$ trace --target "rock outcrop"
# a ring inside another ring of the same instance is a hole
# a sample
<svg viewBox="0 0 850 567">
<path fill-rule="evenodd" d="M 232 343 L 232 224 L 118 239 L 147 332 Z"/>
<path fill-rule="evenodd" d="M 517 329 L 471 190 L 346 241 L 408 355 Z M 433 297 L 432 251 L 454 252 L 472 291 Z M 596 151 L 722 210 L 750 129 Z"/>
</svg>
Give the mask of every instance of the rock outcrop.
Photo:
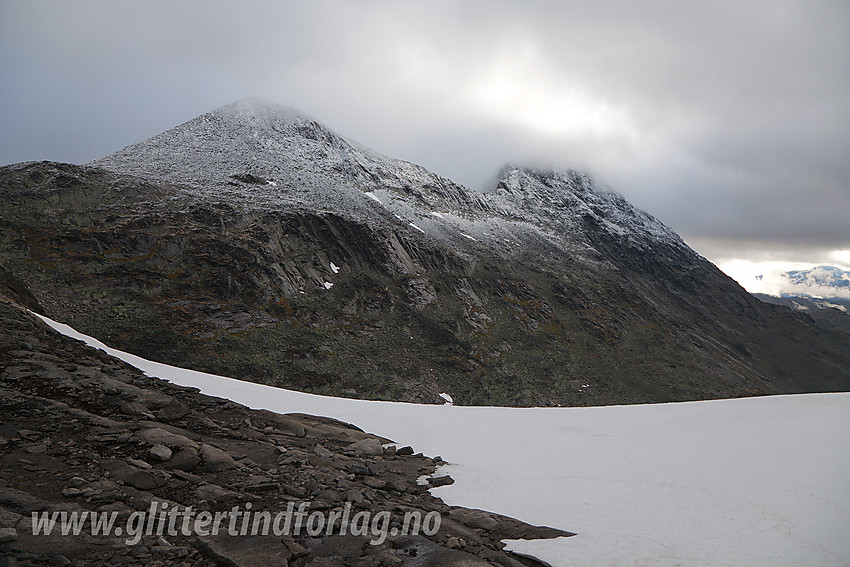
<svg viewBox="0 0 850 567">
<path fill-rule="evenodd" d="M 433 474 L 439 462 L 410 450 L 398 451 L 385 440 L 333 419 L 252 410 L 231 401 L 201 395 L 195 390 L 149 377 L 118 360 L 54 332 L 5 294 L 0 297 L 0 565 L 133 565 L 197 567 L 224 566 L 532 565 L 528 560 L 502 552 L 501 539 L 569 536 L 568 532 L 531 526 L 499 515 L 447 506 L 416 479 Z M 324 516 L 387 513 L 386 533 L 340 534 L 338 530 L 308 534 L 307 524 L 298 532 L 243 534 L 241 524 L 224 524 L 218 534 L 202 532 L 181 521 L 188 514 L 267 511 L 273 515 L 307 503 L 308 513 L 319 512 Z M 175 513 L 174 530 L 162 523 L 145 531 L 93 535 L 89 516 L 79 535 L 62 535 L 57 524 L 50 535 L 33 533 L 32 514 L 74 513 L 114 513 L 117 527 L 128 530 L 141 512 L 149 518 Z M 421 517 L 433 512 L 444 519 L 432 535 L 403 533 L 402 522 L 407 512 Z"/>
</svg>

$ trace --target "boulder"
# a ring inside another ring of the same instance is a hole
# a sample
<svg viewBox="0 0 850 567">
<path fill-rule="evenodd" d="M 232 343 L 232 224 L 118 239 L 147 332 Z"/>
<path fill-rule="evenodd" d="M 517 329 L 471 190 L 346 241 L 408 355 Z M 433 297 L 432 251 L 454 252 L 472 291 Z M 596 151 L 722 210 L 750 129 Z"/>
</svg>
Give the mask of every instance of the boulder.
<svg viewBox="0 0 850 567">
<path fill-rule="evenodd" d="M 17 531 L 15 528 L 8 527 L 4 528 L 0 528 L 0 544 L 8 543 L 13 542 L 17 540 Z"/>
<path fill-rule="evenodd" d="M 231 567 L 287 567 L 291 554 L 287 547 L 283 544 L 279 538 L 271 536 L 254 536 L 232 537 L 225 533 L 214 536 L 203 537 L 199 539 L 198 546 L 202 553 L 219 564 Z"/>
<path fill-rule="evenodd" d="M 198 448 L 198 443 L 185 436 L 167 431 L 161 428 L 151 428 L 144 431 L 139 434 L 146 442 L 153 444 L 158 444 L 172 447 L 191 448 Z"/>
<path fill-rule="evenodd" d="M 173 455 L 172 450 L 166 446 L 161 444 L 154 444 L 150 450 L 149 455 L 152 460 L 159 462 L 165 462 L 171 459 Z"/>
<path fill-rule="evenodd" d="M 213 503 L 226 503 L 235 500 L 239 498 L 239 494 L 230 490 L 226 489 L 214 484 L 206 484 L 198 486 L 195 490 L 195 493 L 198 499 Z"/>
<path fill-rule="evenodd" d="M 361 456 L 381 456 L 383 453 L 383 448 L 382 444 L 378 439 L 372 438 L 368 438 L 354 443 L 345 448 L 348 450 L 354 451 Z"/>
<path fill-rule="evenodd" d="M 197 450 L 190 448 L 184 448 L 176 453 L 164 464 L 168 468 L 175 469 L 187 472 L 191 472 L 197 468 L 201 461 L 200 457 Z"/>
<path fill-rule="evenodd" d="M 236 466 L 236 461 L 226 452 L 214 446 L 206 444 L 201 444 L 199 451 L 201 459 L 199 470 L 206 472 L 218 472 L 230 469 Z"/>
</svg>

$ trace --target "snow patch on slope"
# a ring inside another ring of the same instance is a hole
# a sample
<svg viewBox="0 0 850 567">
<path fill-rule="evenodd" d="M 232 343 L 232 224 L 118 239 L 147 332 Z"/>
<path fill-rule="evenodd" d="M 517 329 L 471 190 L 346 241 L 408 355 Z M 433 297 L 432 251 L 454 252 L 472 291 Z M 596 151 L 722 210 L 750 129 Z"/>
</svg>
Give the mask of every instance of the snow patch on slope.
<svg viewBox="0 0 850 567">
<path fill-rule="evenodd" d="M 452 475 L 456 483 L 435 490 L 448 504 L 491 510 L 535 524 L 552 526 L 579 533 L 576 537 L 551 540 L 510 542 L 509 548 L 539 557 L 557 567 L 627 565 L 677 566 L 719 566 L 803 565 L 821 567 L 845 564 L 850 553 L 846 529 L 850 522 L 850 394 L 815 394 L 653 405 L 580 408 L 499 408 L 376 402 L 325 397 L 279 389 L 152 362 L 111 348 L 64 325 L 42 318 L 56 330 L 105 351 L 150 374 L 255 408 L 326 416 L 352 423 L 431 455 L 442 455 L 450 464 L 441 470 Z"/>
</svg>

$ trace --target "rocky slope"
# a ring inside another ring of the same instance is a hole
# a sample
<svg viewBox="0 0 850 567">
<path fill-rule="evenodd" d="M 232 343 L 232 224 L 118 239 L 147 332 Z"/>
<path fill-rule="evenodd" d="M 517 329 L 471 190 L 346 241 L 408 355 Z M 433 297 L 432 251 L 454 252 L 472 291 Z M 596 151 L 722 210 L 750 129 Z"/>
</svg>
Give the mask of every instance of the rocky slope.
<svg viewBox="0 0 850 567">
<path fill-rule="evenodd" d="M 839 298 L 823 299 L 809 296 L 785 295 L 781 297 L 757 293 L 753 295 L 764 302 L 777 305 L 781 305 L 810 316 L 819 326 L 846 334 L 850 334 L 850 300 Z"/>
<path fill-rule="evenodd" d="M 500 539 L 543 538 L 573 535 L 556 529 L 535 527 L 497 514 L 448 506 L 428 492 L 429 485 L 416 482 L 421 475 L 428 475 L 433 486 L 452 480 L 433 475 L 440 458 L 428 458 L 408 448 L 383 447 L 388 441 L 332 419 L 251 410 L 230 401 L 201 395 L 197 391 L 146 376 L 122 362 L 54 332 L 5 294 L 0 292 L 0 502 L 0 566 L 45 565 L 108 566 L 133 565 L 197 567 L 316 566 L 540 565 L 533 560 L 503 552 Z M 79 536 L 63 536 L 56 527 L 51 535 L 34 534 L 31 514 L 63 512 L 116 513 L 116 527 L 131 526 L 133 514 L 155 510 L 214 514 L 233 510 L 278 513 L 308 501 L 307 512 L 342 513 L 347 505 L 353 512 L 390 513 L 386 541 L 376 531 L 363 536 L 341 535 L 338 529 L 310 535 L 293 527 L 281 535 L 231 535 L 228 521 L 217 535 L 194 530 L 179 517 L 172 525 L 128 534 L 92 535 L 90 519 Z M 440 529 L 430 537 L 399 533 L 405 513 L 440 514 Z"/>
<path fill-rule="evenodd" d="M 336 134 L 298 112 L 252 99 L 224 107 L 85 166 L 31 162 L 0 168 L 0 261 L 15 288 L 46 314 L 124 350 L 163 362 L 311 392 L 410 401 L 439 402 L 438 393 L 447 391 L 460 404 L 537 405 L 653 402 L 779 393 L 847 390 L 850 386 L 850 345 L 845 336 L 816 327 L 809 318 L 756 300 L 690 248 L 669 228 L 579 172 L 504 168 L 490 193 L 478 193 L 408 163 L 382 156 Z"/>
</svg>

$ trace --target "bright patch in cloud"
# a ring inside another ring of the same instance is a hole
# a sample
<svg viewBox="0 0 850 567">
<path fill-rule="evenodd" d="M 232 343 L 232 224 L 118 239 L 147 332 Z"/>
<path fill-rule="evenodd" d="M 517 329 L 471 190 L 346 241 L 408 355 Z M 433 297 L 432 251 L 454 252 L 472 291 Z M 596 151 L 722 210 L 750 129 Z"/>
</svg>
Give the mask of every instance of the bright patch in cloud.
<svg viewBox="0 0 850 567">
<path fill-rule="evenodd" d="M 832 252 L 831 255 L 835 260 L 837 265 L 843 269 L 850 270 L 850 249 L 845 250 L 837 250 Z"/>
<path fill-rule="evenodd" d="M 607 102 L 580 81 L 572 80 L 547 63 L 535 49 L 529 47 L 506 50 L 485 69 L 476 73 L 468 84 L 463 95 L 476 111 L 487 115 L 489 119 L 511 122 L 543 135 L 572 135 L 617 136 L 633 140 L 637 139 L 637 131 L 626 110 Z"/>
</svg>

